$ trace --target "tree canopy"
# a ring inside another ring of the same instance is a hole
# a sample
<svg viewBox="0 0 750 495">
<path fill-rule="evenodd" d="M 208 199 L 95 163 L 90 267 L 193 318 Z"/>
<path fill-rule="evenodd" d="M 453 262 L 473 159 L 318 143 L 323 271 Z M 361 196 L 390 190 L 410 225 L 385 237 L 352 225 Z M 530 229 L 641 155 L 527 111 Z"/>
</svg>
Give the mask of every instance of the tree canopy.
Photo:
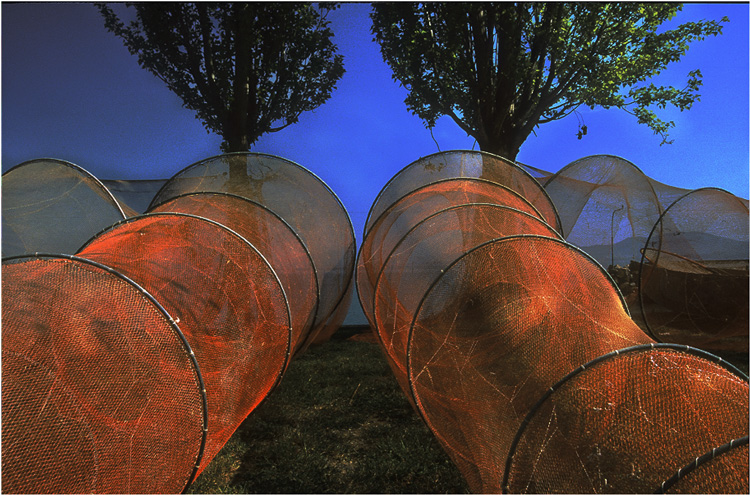
<svg viewBox="0 0 750 495">
<path fill-rule="evenodd" d="M 135 9 L 135 18 L 126 25 L 110 7 L 104 4 L 97 5 L 104 18 L 106 28 L 121 38 L 131 54 L 137 55 L 139 64 L 154 74 L 181 98 L 185 107 L 194 111 L 207 129 L 223 136 L 223 151 L 246 151 L 264 133 L 278 131 L 296 122 L 302 112 L 316 108 L 327 100 L 344 72 L 343 57 L 338 54 L 326 16 L 333 7 L 327 4 L 316 6 L 304 3 L 265 2 L 251 3 L 217 3 L 207 2 L 185 3 L 144 3 L 126 4 Z"/>
<path fill-rule="evenodd" d="M 659 27 L 683 8 L 680 4 L 608 2 L 487 3 L 483 2 L 397 3 L 373 3 L 373 33 L 396 80 L 408 89 L 407 107 L 431 128 L 441 115 L 448 115 L 485 150 L 514 160 L 523 143 L 536 126 L 563 118 L 582 106 L 624 109 L 661 136 L 663 144 L 668 142 L 668 131 L 675 123 L 661 120 L 654 111 L 670 104 L 683 111 L 698 100 L 702 76 L 699 70 L 690 71 L 684 89 L 657 85 L 647 82 L 683 56 L 692 42 L 721 33 L 722 23 L 729 20 L 688 22 L 669 30 Z M 586 131 L 585 125 L 579 128 L 579 140 Z"/>
</svg>

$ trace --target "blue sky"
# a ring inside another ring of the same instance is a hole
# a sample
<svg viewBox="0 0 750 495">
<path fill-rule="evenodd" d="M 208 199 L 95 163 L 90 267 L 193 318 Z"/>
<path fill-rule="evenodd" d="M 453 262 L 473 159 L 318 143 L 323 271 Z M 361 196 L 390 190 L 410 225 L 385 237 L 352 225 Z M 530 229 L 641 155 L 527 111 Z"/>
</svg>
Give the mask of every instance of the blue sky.
<svg viewBox="0 0 750 495">
<path fill-rule="evenodd" d="M 155 76 L 140 68 L 119 39 L 105 30 L 101 16 L 91 3 L 2 3 L 2 171 L 26 160 L 44 157 L 60 158 L 84 167 L 100 179 L 166 178 L 198 160 L 219 154 L 220 136 L 207 133 L 203 126 Z M 670 67 L 656 82 L 682 87 L 690 71 L 700 67 L 704 77 L 701 100 L 689 112 L 661 111 L 662 118 L 676 120 L 672 145 L 659 146 L 660 138 L 623 111 L 580 109 L 589 133 L 583 140 L 577 140 L 578 121 L 575 116 L 542 126 L 522 145 L 518 161 L 552 172 L 579 158 L 600 152 L 628 159 L 657 181 L 684 188 L 719 187 L 748 198 L 748 52 L 748 4 L 688 4 L 673 22 L 730 17 L 721 36 L 693 44 L 682 61 Z M 451 149 L 471 149 L 475 143 L 448 118 L 441 119 L 431 135 L 419 119 L 410 113 L 403 102 L 407 91 L 394 81 L 370 33 L 369 4 L 346 4 L 330 14 L 336 42 L 345 59 L 346 72 L 329 101 L 316 110 L 302 115 L 298 123 L 280 132 L 263 136 L 251 149 L 287 158 L 313 171 L 337 193 L 350 214 L 359 239 L 368 210 L 380 189 L 397 171 L 422 156 Z"/>
</svg>

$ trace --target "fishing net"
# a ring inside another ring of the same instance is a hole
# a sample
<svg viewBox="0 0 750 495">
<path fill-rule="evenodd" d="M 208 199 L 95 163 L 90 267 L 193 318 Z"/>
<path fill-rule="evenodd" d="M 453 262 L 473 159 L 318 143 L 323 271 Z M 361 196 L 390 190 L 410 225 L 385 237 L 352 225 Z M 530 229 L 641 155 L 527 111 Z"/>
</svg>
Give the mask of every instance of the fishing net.
<svg viewBox="0 0 750 495">
<path fill-rule="evenodd" d="M 737 487 L 747 486 L 747 473 L 737 467 L 748 466 L 748 435 L 712 449 L 683 467 L 668 480 L 662 484 L 661 490 L 656 493 L 730 493 L 737 491 Z"/>
<path fill-rule="evenodd" d="M 323 181 L 304 168 L 288 160 L 270 155 L 243 152 L 226 154 L 201 161 L 187 167 L 171 178 L 154 197 L 151 204 L 157 205 L 173 197 L 192 192 L 226 192 L 238 195 L 259 203 L 283 218 L 300 237 L 309 251 L 315 267 L 320 294 L 319 306 L 314 323 L 313 336 L 317 334 L 341 304 L 347 304 L 343 300 L 351 283 L 356 253 L 354 231 L 346 211 L 338 198 Z"/>
<path fill-rule="evenodd" d="M 613 279 L 592 256 L 560 238 L 560 233 L 531 212 L 508 206 L 512 194 L 482 203 L 451 204 L 447 191 L 460 183 L 446 181 L 423 188 L 417 173 L 401 180 L 403 170 L 385 187 L 372 207 L 358 262 L 357 281 L 361 302 L 400 385 L 475 492 L 591 493 L 596 492 L 684 491 L 696 488 L 744 493 L 748 490 L 746 435 L 748 428 L 748 379 L 732 366 L 707 353 L 676 344 L 656 344 L 630 317 L 625 299 Z M 427 191 L 424 197 L 410 202 L 409 186 Z M 659 211 L 661 198 L 658 194 L 650 206 Z M 603 189 L 591 181 L 588 191 Z"/>
<path fill-rule="evenodd" d="M 105 186 L 82 168 L 66 161 L 54 159 L 39 159 L 25 162 L 5 172 L 2 177 L 2 257 L 40 252 L 72 254 L 88 239 L 97 232 L 125 217 L 123 210 Z"/>
<path fill-rule="evenodd" d="M 171 212 L 192 214 L 218 222 L 248 240 L 266 259 L 277 274 L 288 300 L 292 321 L 292 346 L 295 350 L 301 347 L 312 327 L 318 304 L 318 290 L 313 263 L 306 246 L 290 226 L 280 217 L 262 205 L 242 197 L 224 193 L 212 193 L 193 193 L 177 197 L 151 208 L 148 213 Z"/>
<path fill-rule="evenodd" d="M 566 240 L 585 250 L 604 266 L 615 265 L 628 266 L 632 260 L 640 260 L 640 249 L 654 224 L 663 210 L 658 196 L 649 178 L 631 162 L 611 155 L 597 155 L 578 160 L 566 166 L 547 180 L 544 187 L 558 210 Z"/>
<path fill-rule="evenodd" d="M 2 484 L 4 493 L 178 493 L 187 487 L 195 475 L 205 442 L 206 398 L 197 362 L 177 325 L 151 295 L 117 272 L 86 260 L 60 256 L 5 258 L 2 268 Z"/>
<path fill-rule="evenodd" d="M 721 189 L 705 188 L 685 194 L 666 209 L 654 226 L 643 248 L 643 258 L 639 281 L 640 306 L 647 329 L 656 339 L 666 342 L 677 342 L 710 350 L 748 353 L 748 241 L 748 202 Z"/>
<path fill-rule="evenodd" d="M 11 287 L 3 276 L 3 320 L 12 320 L 27 333 L 50 327 L 66 336 L 49 343 L 50 364 L 42 361 L 33 377 L 28 370 L 37 365 L 36 357 L 18 352 L 7 342 L 22 344 L 23 332 L 7 333 L 3 324 L 3 487 L 10 492 L 179 492 L 206 467 L 245 418 L 277 385 L 294 352 L 301 352 L 312 343 L 323 343 L 337 330 L 346 315 L 353 290 L 354 234 L 348 217 L 337 197 L 316 177 L 298 165 L 276 157 L 239 153 L 202 161 L 167 181 L 153 200 L 148 214 L 123 220 L 122 213 L 79 234 L 47 228 L 43 238 L 63 237 L 71 245 L 60 249 L 53 241 L 43 245 L 76 253 L 79 257 L 68 257 L 109 277 L 106 289 L 127 283 L 160 312 L 161 321 L 146 309 L 142 312 L 123 295 L 110 295 L 84 279 L 45 285 L 35 280 L 21 280 L 29 287 Z M 150 326 L 160 323 L 178 334 L 200 384 L 196 388 L 201 404 L 183 401 L 178 407 L 162 395 L 172 386 L 178 400 L 184 386 L 169 382 L 173 359 L 148 354 L 147 359 L 153 370 L 119 357 L 130 339 L 139 339 L 169 348 Z M 51 226 L 70 221 L 76 227 L 85 213 L 104 215 L 105 207 L 80 195 L 98 186 L 102 196 L 116 202 L 99 182 L 74 166 L 64 167 L 53 160 L 41 163 L 62 170 L 71 169 L 78 181 L 60 194 L 81 209 L 64 218 L 50 214 L 43 217 Z M 90 386 L 97 407 L 124 414 L 129 422 L 121 428 L 103 414 L 89 414 L 86 403 L 80 404 L 68 384 L 55 376 L 56 355 L 76 360 L 81 382 L 108 381 Z M 125 345 L 100 339 L 98 350 L 80 346 L 80 328 L 106 332 L 115 323 Z M 15 187 L 20 171 L 31 171 L 31 164 L 13 170 L 3 182 L 14 198 L 40 185 L 29 181 Z M 192 431 L 199 434 L 199 443 L 187 444 L 189 431 L 174 431 L 184 427 L 183 413 L 200 422 Z M 139 403 L 151 399 L 175 410 L 149 412 Z M 34 316 L 29 318 L 25 292 L 34 295 Z M 100 452 L 99 437 L 112 440 L 112 451 Z M 96 356 L 91 367 L 81 357 L 80 348 Z M 44 419 L 24 433 L 18 432 L 36 416 Z M 41 305 L 51 301 L 64 308 L 52 311 Z M 81 290 L 90 296 L 69 302 Z M 78 444 L 81 452 L 75 453 L 70 446 Z M 105 374 L 99 370 L 115 362 Z M 38 206 L 47 206 L 32 195 Z M 18 222 L 30 222 L 28 214 Z"/>
<path fill-rule="evenodd" d="M 397 173 L 382 189 L 372 205 L 365 223 L 365 236 L 370 226 L 389 206 L 408 193 L 423 185 L 435 182 L 441 179 L 461 177 L 466 178 L 482 178 L 505 186 L 521 195 L 536 207 L 547 223 L 560 232 L 560 221 L 554 205 L 545 190 L 536 179 L 520 166 L 495 155 L 484 152 L 466 151 L 448 151 L 426 156 L 412 163 Z"/>
<path fill-rule="evenodd" d="M 476 246 L 492 239 L 522 233 L 559 236 L 554 230 L 538 218 L 508 207 L 489 204 L 469 204 L 450 208 L 434 214 L 418 224 L 401 239 L 386 260 L 375 285 L 373 303 L 375 327 L 398 380 L 403 386 L 406 379 L 406 353 L 408 330 L 421 300 L 431 285 L 453 261 Z"/>
<path fill-rule="evenodd" d="M 413 393 L 425 419 L 461 469 L 473 491 L 497 491 L 512 439 L 524 416 L 551 385 L 578 365 L 613 350 L 651 341 L 629 318 L 623 302 L 611 280 L 601 268 L 573 246 L 552 238 L 523 236 L 488 242 L 467 253 L 444 271 L 420 303 L 408 340 L 408 370 Z M 564 342 L 576 342 L 570 346 L 560 345 Z"/>
<path fill-rule="evenodd" d="M 502 185 L 482 179 L 468 178 L 454 178 L 442 180 L 420 187 L 397 200 L 373 221 L 363 241 L 358 259 L 357 278 L 357 288 L 363 311 L 374 327 L 372 300 L 375 283 L 385 260 L 399 240 L 415 225 L 429 216 L 452 206 L 474 203 L 487 203 L 510 206 L 518 210 L 542 218 L 541 214 L 524 197 Z"/>
<path fill-rule="evenodd" d="M 245 239 L 218 223 L 201 217 L 175 213 L 155 213 L 126 220 L 99 234 L 78 252 L 79 256 L 107 265 L 129 277 L 153 295 L 179 324 L 201 367 L 208 401 L 208 433 L 204 456 L 198 472 L 203 470 L 246 417 L 275 386 L 288 362 L 292 334 L 286 297 L 278 278 L 264 257 Z"/>
</svg>

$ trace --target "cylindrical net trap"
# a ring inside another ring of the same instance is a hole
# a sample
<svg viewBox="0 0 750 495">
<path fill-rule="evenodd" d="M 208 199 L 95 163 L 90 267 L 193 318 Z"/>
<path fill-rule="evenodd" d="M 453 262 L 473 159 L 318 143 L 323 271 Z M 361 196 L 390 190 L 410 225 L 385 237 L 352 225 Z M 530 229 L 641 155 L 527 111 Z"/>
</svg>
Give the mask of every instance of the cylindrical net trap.
<svg viewBox="0 0 750 495">
<path fill-rule="evenodd" d="M 408 339 L 407 368 L 413 393 L 423 417 L 462 471 L 473 491 L 498 492 L 509 447 L 520 422 L 539 397 L 562 376 L 575 367 L 610 351 L 651 341 L 629 318 L 620 294 L 602 268 L 573 246 L 553 238 L 536 236 L 517 236 L 488 242 L 469 252 L 447 267 L 419 304 Z"/>
<path fill-rule="evenodd" d="M 426 197 L 423 210 L 416 201 L 399 210 L 398 203 L 408 204 L 409 184 L 416 190 L 450 165 L 429 159 L 424 166 L 404 169 L 383 189 L 371 211 L 358 265 L 357 282 L 363 307 L 402 386 L 405 374 L 415 406 L 467 480 L 472 491 L 593 492 L 674 491 L 711 486 L 710 480 L 726 475 L 714 490 L 746 492 L 746 451 L 741 448 L 747 429 L 747 378 L 731 366 L 706 353 L 681 346 L 666 347 L 655 343 L 631 320 L 625 301 L 611 277 L 591 256 L 560 239 L 558 232 L 537 219 L 505 229 L 487 211 L 513 211 L 516 218 L 535 218 L 502 205 L 463 204 L 435 212 L 430 205 L 443 203 L 446 191 L 435 189 L 435 198 Z M 471 162 L 458 160 L 461 175 L 472 168 Z M 723 455 L 697 463 L 708 452 Z M 573 469 L 565 463 L 576 462 L 577 456 L 587 457 Z M 659 467 L 644 473 L 643 466 L 657 463 Z M 721 450 L 726 442 L 740 448 Z M 638 425 L 655 417 L 654 424 Z"/>
<path fill-rule="evenodd" d="M 284 291 L 275 273 L 266 260 L 247 240 L 220 224 L 197 216 L 174 213 L 155 213 L 126 220 L 99 234 L 83 247 L 78 255 L 107 265 L 130 277 L 152 294 L 179 323 L 202 369 L 208 401 L 208 434 L 205 454 L 198 473 L 203 470 L 250 412 L 265 398 L 278 381 L 288 362 L 291 342 L 290 316 Z"/>
<path fill-rule="evenodd" d="M 206 398 L 200 371 L 188 343 L 171 317 L 148 292 L 112 269 L 83 259 L 58 255 L 6 258 L 3 262 L 2 291 L 2 484 L 5 493 L 175 493 L 186 489 L 195 475 L 202 456 L 206 432 Z"/>
<path fill-rule="evenodd" d="M 164 441 L 182 442 L 186 434 L 163 427 L 161 419 L 141 415 L 149 421 L 130 435 L 138 460 L 126 455 L 116 457 L 89 439 L 99 441 L 100 429 L 111 427 L 111 421 L 101 415 L 89 419 L 76 403 L 56 398 L 69 393 L 61 381 L 44 376 L 31 377 L 33 387 L 16 378 L 3 389 L 4 408 L 3 481 L 7 492 L 176 492 L 184 489 L 205 468 L 244 419 L 277 384 L 293 353 L 330 337 L 345 317 L 353 288 L 354 238 L 350 220 L 339 200 L 322 181 L 298 165 L 273 156 L 239 153 L 206 160 L 184 170 L 165 185 L 153 202 L 149 214 L 111 224 L 123 215 L 72 238 L 79 257 L 65 257 L 130 284 L 157 307 L 180 336 L 197 375 L 201 407 L 188 410 L 201 418 L 197 456 L 179 446 L 165 454 Z M 93 296 L 54 313 L 62 327 L 107 327 L 99 313 L 113 312 L 122 327 L 133 319 L 132 338 L 153 339 L 152 330 L 138 323 L 151 315 L 148 311 L 132 319 L 133 309 L 110 296 L 97 308 Z M 52 399 L 70 409 L 62 414 L 87 421 L 83 432 L 65 430 L 59 436 L 49 432 L 60 424 L 60 417 L 46 418 L 37 429 L 17 427 L 39 407 L 40 388 L 49 385 L 55 393 Z M 15 286 L 6 291 L 6 277 L 3 282 L 4 319 L 21 321 L 25 294 Z M 100 363 L 118 359 L 119 348 L 102 349 L 92 366 L 79 360 L 78 376 L 95 381 Z M 68 304 L 57 285 L 32 282 L 36 305 L 45 300 Z M 3 346 L 3 378 L 30 367 L 10 355 L 13 346 Z M 48 351 L 53 356 L 71 354 L 69 341 L 57 339 Z M 100 374 L 114 384 L 126 383 L 128 369 Z M 114 392 L 111 405 L 101 394 L 96 398 L 100 407 L 121 407 L 123 400 Z M 149 386 L 130 382 L 130 395 L 150 394 Z M 85 206 L 95 214 L 107 211 L 87 202 Z M 167 432 L 166 439 L 149 431 L 160 428 Z M 79 454 L 69 452 L 71 443 L 81 445 Z M 4 342 L 14 342 L 24 332 L 16 332 Z M 126 449 L 115 437 L 113 451 Z M 30 318 L 28 323 L 36 330 L 43 327 Z M 171 427 L 180 423 L 163 414 Z M 63 452 L 51 461 L 48 452 Z M 186 408 L 175 407 L 173 414 L 180 415 Z M 62 480 L 69 468 L 74 475 Z M 63 197 L 80 198 L 69 191 Z M 76 185 L 71 190 L 90 190 Z M 191 468 L 184 474 L 181 463 Z"/>
</svg>

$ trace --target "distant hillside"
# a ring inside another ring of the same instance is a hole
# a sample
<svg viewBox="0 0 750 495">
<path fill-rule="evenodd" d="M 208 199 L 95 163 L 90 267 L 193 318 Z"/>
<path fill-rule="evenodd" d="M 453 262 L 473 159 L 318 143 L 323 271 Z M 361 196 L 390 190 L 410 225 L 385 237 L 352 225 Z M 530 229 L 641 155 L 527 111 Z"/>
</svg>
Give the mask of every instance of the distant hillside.
<svg viewBox="0 0 750 495">
<path fill-rule="evenodd" d="M 683 236 L 680 241 L 689 243 L 703 260 L 721 260 L 725 259 L 744 260 L 749 259 L 750 245 L 747 241 L 740 241 L 701 232 L 684 232 L 677 235 Z M 628 238 L 614 244 L 614 264 L 625 266 L 633 259 L 634 245 L 638 246 L 637 253 L 645 246 L 646 238 Z M 608 245 L 597 245 L 593 246 L 578 246 L 593 257 L 606 268 L 612 263 L 611 258 L 612 248 Z M 640 261 L 640 254 L 638 254 L 636 261 Z"/>
</svg>

